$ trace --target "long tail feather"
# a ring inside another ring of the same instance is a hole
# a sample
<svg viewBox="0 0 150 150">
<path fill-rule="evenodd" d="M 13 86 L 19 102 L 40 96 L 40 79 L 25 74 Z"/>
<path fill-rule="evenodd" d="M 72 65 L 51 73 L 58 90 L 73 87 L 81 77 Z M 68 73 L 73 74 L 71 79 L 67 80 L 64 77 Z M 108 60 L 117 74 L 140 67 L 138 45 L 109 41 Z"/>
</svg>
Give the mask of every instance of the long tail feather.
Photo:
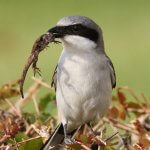
<svg viewBox="0 0 150 150">
<path fill-rule="evenodd" d="M 45 143 L 40 149 L 41 150 L 64 150 L 64 147 L 61 145 L 64 144 L 64 139 L 65 137 L 64 132 L 64 128 L 62 123 L 60 123 L 56 128 L 55 130 L 49 138 Z M 78 129 L 75 129 L 71 132 L 66 134 L 69 135 L 70 137 L 74 137 L 73 136 L 77 130 Z"/>
<path fill-rule="evenodd" d="M 59 144 L 63 143 L 64 139 L 64 130 L 63 125 L 64 124 L 60 123 L 52 134 L 46 142 L 41 148 L 40 150 L 59 150 L 59 146 L 60 148 Z"/>
</svg>

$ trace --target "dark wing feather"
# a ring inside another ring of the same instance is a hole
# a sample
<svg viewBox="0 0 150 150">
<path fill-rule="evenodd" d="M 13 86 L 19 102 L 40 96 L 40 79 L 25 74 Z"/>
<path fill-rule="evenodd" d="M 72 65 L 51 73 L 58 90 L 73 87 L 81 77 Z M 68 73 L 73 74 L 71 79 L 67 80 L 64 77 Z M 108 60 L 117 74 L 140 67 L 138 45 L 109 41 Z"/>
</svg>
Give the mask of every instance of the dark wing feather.
<svg viewBox="0 0 150 150">
<path fill-rule="evenodd" d="M 56 65 L 52 78 L 51 87 L 54 87 L 56 93 L 57 85 L 57 66 L 59 65 Z"/>
<path fill-rule="evenodd" d="M 112 62 L 108 56 L 106 56 L 108 60 L 108 65 L 110 69 L 110 75 L 112 86 L 112 88 L 115 88 L 116 86 L 116 76 L 114 67 Z"/>
</svg>

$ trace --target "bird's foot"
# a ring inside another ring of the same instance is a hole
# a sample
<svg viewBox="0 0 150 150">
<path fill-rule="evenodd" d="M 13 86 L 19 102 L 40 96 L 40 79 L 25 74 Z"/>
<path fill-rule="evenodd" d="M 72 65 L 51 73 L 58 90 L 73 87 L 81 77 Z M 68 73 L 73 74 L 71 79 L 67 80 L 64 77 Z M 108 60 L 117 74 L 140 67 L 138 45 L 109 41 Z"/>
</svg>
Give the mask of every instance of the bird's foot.
<svg viewBox="0 0 150 150">
<path fill-rule="evenodd" d="M 65 144 L 74 144 L 76 142 L 68 136 L 67 137 L 66 136 L 64 140 Z"/>
</svg>

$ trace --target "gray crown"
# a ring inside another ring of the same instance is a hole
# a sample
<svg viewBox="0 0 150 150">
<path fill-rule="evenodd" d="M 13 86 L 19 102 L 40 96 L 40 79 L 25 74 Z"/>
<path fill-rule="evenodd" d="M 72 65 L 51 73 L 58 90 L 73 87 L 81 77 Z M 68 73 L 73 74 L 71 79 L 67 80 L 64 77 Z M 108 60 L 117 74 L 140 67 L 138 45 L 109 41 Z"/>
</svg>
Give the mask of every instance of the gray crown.
<svg viewBox="0 0 150 150">
<path fill-rule="evenodd" d="M 58 20 L 57 26 L 66 26 L 76 24 L 81 24 L 89 28 L 91 28 L 97 30 L 99 33 L 101 31 L 100 27 L 92 20 L 90 18 L 83 16 L 65 16 L 67 17 L 63 17 L 59 22 Z"/>
</svg>

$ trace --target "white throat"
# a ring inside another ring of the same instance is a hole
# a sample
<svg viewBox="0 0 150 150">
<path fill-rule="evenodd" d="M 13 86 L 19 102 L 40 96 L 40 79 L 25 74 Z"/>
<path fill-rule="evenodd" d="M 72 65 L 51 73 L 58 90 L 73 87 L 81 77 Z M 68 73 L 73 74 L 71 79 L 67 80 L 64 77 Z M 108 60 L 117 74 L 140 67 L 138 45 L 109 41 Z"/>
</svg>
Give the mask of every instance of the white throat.
<svg viewBox="0 0 150 150">
<path fill-rule="evenodd" d="M 67 35 L 62 39 L 61 39 L 63 47 L 64 50 L 68 50 L 71 51 L 69 50 L 76 52 L 76 51 L 79 52 L 84 52 L 88 51 L 86 52 L 93 50 L 91 49 L 95 49 L 97 46 L 98 45 L 94 42 L 86 38 L 80 36 L 74 35 Z"/>
</svg>

